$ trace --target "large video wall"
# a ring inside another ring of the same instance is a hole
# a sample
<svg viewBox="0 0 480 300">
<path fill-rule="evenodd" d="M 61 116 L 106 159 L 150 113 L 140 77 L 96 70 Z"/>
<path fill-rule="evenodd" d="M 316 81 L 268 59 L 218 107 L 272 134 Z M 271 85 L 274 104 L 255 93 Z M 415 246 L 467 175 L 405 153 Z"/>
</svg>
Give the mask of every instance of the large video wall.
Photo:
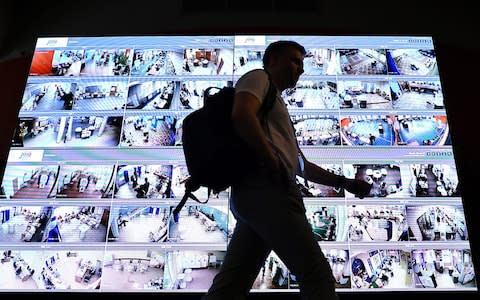
<svg viewBox="0 0 480 300">
<path fill-rule="evenodd" d="M 359 199 L 346 191 L 309 182 L 298 177 L 312 230 L 331 265 L 338 292 L 385 290 L 477 290 L 466 223 L 434 46 L 431 37 L 353 36 L 185 36 L 40 38 L 37 43 L 24 93 L 1 187 L 0 210 L 0 291 L 33 291 L 56 290 L 94 291 L 205 292 L 221 266 L 235 223 L 228 206 L 229 190 L 212 196 L 206 205 L 188 201 L 176 224 L 170 214 L 183 195 L 185 178 L 189 177 L 182 151 L 182 122 L 185 116 L 203 106 L 203 92 L 207 87 L 233 85 L 244 72 L 261 67 L 263 54 L 268 43 L 281 39 L 295 40 L 305 47 L 304 73 L 295 87 L 282 92 L 291 116 L 299 144 L 306 157 L 333 173 L 366 180 L 373 186 L 367 198 Z M 299 290 L 296 278 L 273 251 L 266 260 L 253 286 L 254 290 Z M 201 189 L 195 195 L 205 200 L 208 191 Z"/>
</svg>

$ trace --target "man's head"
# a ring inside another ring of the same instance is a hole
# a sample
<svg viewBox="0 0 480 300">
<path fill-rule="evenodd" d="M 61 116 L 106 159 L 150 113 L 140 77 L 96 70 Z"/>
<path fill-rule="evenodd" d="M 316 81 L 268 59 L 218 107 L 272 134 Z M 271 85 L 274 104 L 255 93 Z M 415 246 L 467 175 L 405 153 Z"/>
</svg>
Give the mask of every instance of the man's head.
<svg viewBox="0 0 480 300">
<path fill-rule="evenodd" d="M 277 55 L 285 54 L 286 50 L 293 48 L 299 51 L 302 55 L 303 57 L 306 53 L 306 51 L 304 47 L 298 43 L 294 41 L 282 40 L 271 43 L 271 44 L 268 45 L 264 53 L 263 59 L 263 63 L 264 67 L 268 66 L 271 60 L 272 56 Z"/>
<path fill-rule="evenodd" d="M 303 60 L 306 53 L 305 48 L 296 42 L 292 41 L 285 41 L 281 40 L 272 43 L 266 48 L 263 59 L 264 68 L 268 71 L 277 88 L 281 90 L 294 87 L 300 76 L 303 72 Z"/>
</svg>

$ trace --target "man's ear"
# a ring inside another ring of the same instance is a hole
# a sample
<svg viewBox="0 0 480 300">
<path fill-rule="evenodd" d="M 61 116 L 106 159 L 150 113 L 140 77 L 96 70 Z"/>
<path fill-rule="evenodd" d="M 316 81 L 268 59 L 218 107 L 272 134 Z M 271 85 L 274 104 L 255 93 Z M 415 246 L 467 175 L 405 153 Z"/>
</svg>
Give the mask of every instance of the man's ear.
<svg viewBox="0 0 480 300">
<path fill-rule="evenodd" d="M 275 66 L 277 63 L 279 58 L 279 54 L 272 54 L 269 61 L 269 66 Z"/>
</svg>

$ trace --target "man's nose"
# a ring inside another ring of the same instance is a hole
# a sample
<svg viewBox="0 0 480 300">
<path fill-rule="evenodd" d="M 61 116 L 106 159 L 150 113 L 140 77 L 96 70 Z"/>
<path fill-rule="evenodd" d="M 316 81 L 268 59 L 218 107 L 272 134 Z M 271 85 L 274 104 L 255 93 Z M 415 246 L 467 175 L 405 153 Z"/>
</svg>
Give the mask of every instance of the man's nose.
<svg viewBox="0 0 480 300">
<path fill-rule="evenodd" d="M 304 72 L 304 70 L 303 66 L 301 67 L 299 67 L 299 75 L 302 75 Z"/>
</svg>

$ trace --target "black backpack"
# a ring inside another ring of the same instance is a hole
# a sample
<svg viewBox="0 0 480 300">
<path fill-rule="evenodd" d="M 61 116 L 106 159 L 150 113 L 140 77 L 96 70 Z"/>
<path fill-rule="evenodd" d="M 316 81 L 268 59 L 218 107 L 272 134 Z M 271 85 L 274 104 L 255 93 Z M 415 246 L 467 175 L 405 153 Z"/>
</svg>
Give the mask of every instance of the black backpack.
<svg viewBox="0 0 480 300">
<path fill-rule="evenodd" d="M 204 93 L 204 106 L 186 116 L 182 125 L 182 142 L 187 168 L 190 176 L 185 183 L 185 193 L 181 201 L 173 211 L 174 220 L 178 223 L 178 214 L 189 197 L 200 203 L 205 203 L 209 200 L 202 202 L 192 193 L 202 186 L 208 188 L 208 198 L 212 191 L 217 193 L 226 189 L 233 183 L 242 178 L 257 161 L 254 151 L 239 137 L 234 128 L 231 119 L 235 88 L 226 86 L 220 89 L 216 87 L 208 87 Z M 276 87 L 269 79 L 269 89 L 260 109 L 260 115 L 265 122 L 266 115 L 274 105 L 276 97 Z M 211 94 L 212 89 L 219 89 L 217 93 Z"/>
</svg>

